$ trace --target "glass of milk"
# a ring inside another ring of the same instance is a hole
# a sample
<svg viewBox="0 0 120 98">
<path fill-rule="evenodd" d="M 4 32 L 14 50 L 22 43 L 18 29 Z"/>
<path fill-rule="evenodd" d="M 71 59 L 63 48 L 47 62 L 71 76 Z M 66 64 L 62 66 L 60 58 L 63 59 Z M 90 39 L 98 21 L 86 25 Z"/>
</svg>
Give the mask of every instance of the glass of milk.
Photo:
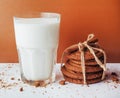
<svg viewBox="0 0 120 98">
<path fill-rule="evenodd" d="M 39 86 L 46 86 L 46 85 L 55 81 L 55 74 L 53 71 L 54 66 L 56 63 L 57 51 L 59 39 L 59 34 L 60 18 L 60 14 L 56 13 L 53 13 L 44 12 L 40 13 L 36 13 L 32 14 L 21 17 L 22 16 L 16 17 L 14 17 L 14 25 L 16 44 L 18 53 L 19 61 L 21 68 L 21 79 L 25 82 L 32 85 Z"/>
</svg>

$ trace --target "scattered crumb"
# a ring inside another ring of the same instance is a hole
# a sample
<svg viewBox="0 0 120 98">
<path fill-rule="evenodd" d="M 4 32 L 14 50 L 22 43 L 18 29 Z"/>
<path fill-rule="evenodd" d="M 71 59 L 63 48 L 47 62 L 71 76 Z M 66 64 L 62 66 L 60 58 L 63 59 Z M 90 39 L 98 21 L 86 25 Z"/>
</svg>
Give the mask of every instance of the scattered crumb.
<svg viewBox="0 0 120 98">
<path fill-rule="evenodd" d="M 65 80 L 62 80 L 60 81 L 59 82 L 60 85 L 65 85 Z"/>
<path fill-rule="evenodd" d="M 74 98 L 73 95 L 70 95 L 70 98 Z"/>
<path fill-rule="evenodd" d="M 0 90 L 1 88 L 6 89 L 11 89 L 13 87 L 18 85 L 19 84 L 15 82 L 13 83 L 9 83 L 4 80 L 0 79 Z"/>
<path fill-rule="evenodd" d="M 38 87 L 46 87 L 47 84 L 43 81 L 37 81 L 33 83 L 33 86 Z"/>
<path fill-rule="evenodd" d="M 11 77 L 11 80 L 15 80 L 15 78 L 13 77 Z"/>
<path fill-rule="evenodd" d="M 20 81 L 20 79 L 17 80 Z"/>
<path fill-rule="evenodd" d="M 88 84 L 87 87 L 90 87 Z"/>
<path fill-rule="evenodd" d="M 61 87 L 58 87 L 58 89 L 61 89 Z"/>
<path fill-rule="evenodd" d="M 111 80 L 114 82 L 119 83 L 119 79 L 117 74 L 114 72 L 112 72 L 111 75 Z"/>
<path fill-rule="evenodd" d="M 98 89 L 95 90 L 98 91 Z"/>
<path fill-rule="evenodd" d="M 45 95 L 44 92 L 41 94 Z"/>
<path fill-rule="evenodd" d="M 5 75 L 3 71 L 2 73 L 0 74 L 4 76 Z"/>
<path fill-rule="evenodd" d="M 116 88 L 118 87 L 114 85 L 114 88 Z"/>
<path fill-rule="evenodd" d="M 33 93 L 36 93 L 34 90 Z"/>
<path fill-rule="evenodd" d="M 36 82 L 34 83 L 35 87 L 39 87 L 40 86 L 40 82 Z"/>
<path fill-rule="evenodd" d="M 116 77 L 111 77 L 112 81 L 118 83 L 119 81 L 120 80 Z"/>
<path fill-rule="evenodd" d="M 110 74 L 117 77 L 118 75 L 114 72 L 113 72 Z"/>
<path fill-rule="evenodd" d="M 13 67 L 9 65 L 8 68 L 12 68 Z"/>
<path fill-rule="evenodd" d="M 52 86 L 51 89 L 54 89 Z"/>
<path fill-rule="evenodd" d="M 96 95 L 95 98 L 97 98 Z"/>
<path fill-rule="evenodd" d="M 67 85 L 66 88 L 68 88 Z"/>
<path fill-rule="evenodd" d="M 116 72 L 111 72 L 110 74 L 106 75 L 106 77 L 104 83 L 111 83 L 111 81 L 114 82 L 118 84 L 120 83 L 119 77 L 118 74 Z M 110 80 L 112 80 L 110 81 Z"/>
<path fill-rule="evenodd" d="M 23 87 L 21 87 L 20 90 L 21 93 L 23 91 Z"/>
</svg>

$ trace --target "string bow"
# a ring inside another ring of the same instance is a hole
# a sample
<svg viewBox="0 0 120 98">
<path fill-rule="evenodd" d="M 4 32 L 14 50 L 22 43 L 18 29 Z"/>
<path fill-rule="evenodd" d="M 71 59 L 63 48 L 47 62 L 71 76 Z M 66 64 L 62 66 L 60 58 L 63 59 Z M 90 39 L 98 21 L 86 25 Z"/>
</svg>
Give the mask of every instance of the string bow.
<svg viewBox="0 0 120 98">
<path fill-rule="evenodd" d="M 88 44 L 88 42 L 92 40 L 94 38 L 94 34 L 89 34 L 87 40 L 82 43 L 80 41 L 78 44 L 79 51 L 81 52 L 81 57 L 80 55 L 81 61 L 82 71 L 84 80 L 84 84 L 87 84 L 86 81 L 85 66 L 85 62 L 84 53 L 83 47 L 87 47 L 90 52 L 94 57 L 96 62 L 97 62 L 98 66 L 99 64 L 100 66 L 103 70 L 104 71 L 102 76 L 102 80 L 103 80 L 105 76 L 106 66 L 106 55 L 104 51 L 102 49 L 93 47 Z M 96 50 L 102 53 L 103 53 L 104 57 L 104 63 L 101 62 L 101 61 L 96 55 L 94 50 Z"/>
</svg>

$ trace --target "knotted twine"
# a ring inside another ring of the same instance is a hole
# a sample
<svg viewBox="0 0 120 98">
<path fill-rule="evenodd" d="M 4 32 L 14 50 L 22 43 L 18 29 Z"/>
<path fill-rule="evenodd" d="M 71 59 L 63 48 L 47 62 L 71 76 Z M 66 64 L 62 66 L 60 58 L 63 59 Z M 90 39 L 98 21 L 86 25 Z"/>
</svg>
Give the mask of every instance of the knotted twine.
<svg viewBox="0 0 120 98">
<path fill-rule="evenodd" d="M 83 48 L 86 47 L 87 47 L 91 54 L 94 56 L 95 60 L 99 66 L 103 69 L 103 74 L 101 79 L 103 80 L 105 76 L 106 66 L 106 55 L 104 51 L 105 50 L 101 50 L 103 49 L 93 47 L 88 44 L 89 41 L 94 38 L 94 34 L 89 34 L 87 40 L 82 43 L 80 42 L 77 44 L 78 47 L 80 52 L 81 52 L 80 58 L 81 60 L 82 71 L 84 84 L 87 84 L 86 80 L 86 76 L 85 63 L 84 52 L 85 52 Z M 104 62 L 102 63 L 98 57 L 96 55 L 94 50 L 96 50 L 102 53 L 103 53 L 104 58 Z M 72 46 L 69 47 L 64 50 L 65 51 L 68 49 L 75 47 L 76 45 L 72 45 Z M 62 57 L 61 61 L 61 65 L 63 65 L 63 63 L 64 51 Z"/>
</svg>

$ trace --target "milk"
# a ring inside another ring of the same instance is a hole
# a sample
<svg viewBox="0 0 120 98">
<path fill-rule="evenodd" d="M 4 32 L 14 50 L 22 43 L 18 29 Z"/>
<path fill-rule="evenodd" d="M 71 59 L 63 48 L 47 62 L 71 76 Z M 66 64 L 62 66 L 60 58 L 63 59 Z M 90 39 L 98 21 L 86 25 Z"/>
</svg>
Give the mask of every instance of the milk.
<svg viewBox="0 0 120 98">
<path fill-rule="evenodd" d="M 21 63 L 23 76 L 28 80 L 36 81 L 39 80 L 44 80 L 49 79 L 52 75 L 53 67 L 56 61 L 57 50 L 59 37 L 59 28 L 60 20 L 56 18 L 28 18 L 30 19 L 22 18 L 14 18 L 14 23 L 15 33 L 16 43 L 18 51 L 19 61 Z"/>
</svg>

